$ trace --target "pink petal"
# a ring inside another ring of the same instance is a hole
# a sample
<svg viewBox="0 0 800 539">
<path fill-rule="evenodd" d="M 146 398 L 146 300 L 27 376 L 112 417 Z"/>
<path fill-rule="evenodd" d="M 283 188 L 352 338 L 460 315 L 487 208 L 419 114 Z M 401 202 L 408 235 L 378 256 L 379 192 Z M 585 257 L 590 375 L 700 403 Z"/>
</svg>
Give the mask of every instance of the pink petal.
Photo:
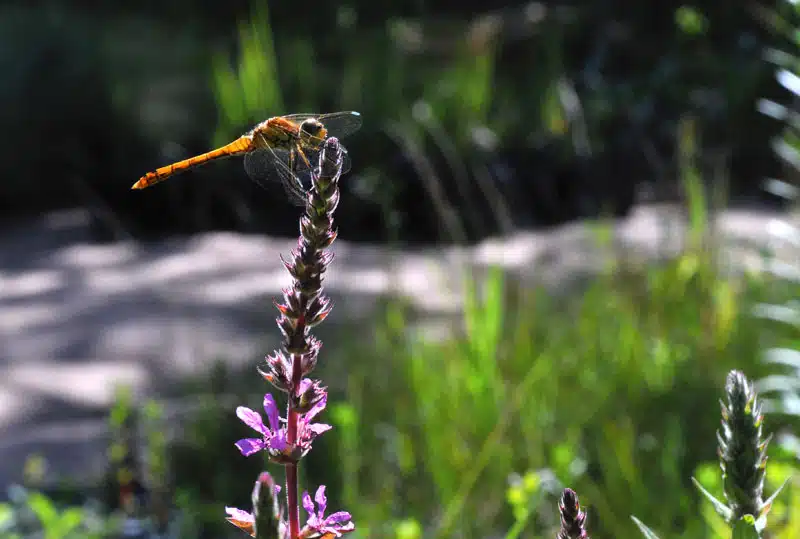
<svg viewBox="0 0 800 539">
<path fill-rule="evenodd" d="M 327 424 L 309 424 L 311 425 L 306 425 L 305 429 L 311 432 L 315 435 L 319 435 L 332 429 L 332 426 Z"/>
<path fill-rule="evenodd" d="M 344 523 L 349 522 L 352 518 L 351 513 L 344 511 L 340 511 L 330 515 L 325 519 L 325 523 L 329 525 L 333 524 Z"/>
<path fill-rule="evenodd" d="M 315 495 L 315 499 L 317 506 L 317 512 L 321 519 L 324 515 L 325 509 L 326 509 L 327 501 L 325 494 L 326 485 L 321 485 L 318 489 Z"/>
<path fill-rule="evenodd" d="M 229 517 L 242 522 L 254 522 L 254 516 L 250 513 L 246 511 L 237 508 L 229 507 L 225 507 L 226 512 L 229 516 Z"/>
<path fill-rule="evenodd" d="M 338 524 L 334 526 L 328 527 L 323 527 L 322 530 L 324 532 L 334 533 L 335 537 L 339 537 L 344 534 L 341 532 L 347 533 L 355 530 L 355 524 L 351 522 L 346 523 L 348 524 L 340 525 Z"/>
<path fill-rule="evenodd" d="M 309 422 L 317 415 L 326 407 L 327 394 L 321 398 L 304 416 L 304 421 Z"/>
<path fill-rule="evenodd" d="M 269 433 L 268 429 L 266 428 L 260 415 L 256 412 L 244 406 L 239 406 L 236 410 L 237 417 L 250 427 L 260 433 L 265 435 Z"/>
<path fill-rule="evenodd" d="M 266 394 L 264 398 L 264 402 L 263 404 L 272 432 L 277 432 L 280 427 L 279 416 L 279 412 L 276 404 L 274 399 L 271 394 Z"/>
<path fill-rule="evenodd" d="M 304 491 L 302 498 L 302 504 L 304 508 L 309 514 L 309 516 L 314 516 L 314 505 L 307 491 Z"/>
<path fill-rule="evenodd" d="M 276 433 L 269 441 L 268 445 L 270 449 L 280 452 L 282 452 L 286 449 L 288 445 L 286 436 L 287 436 L 286 431 L 282 429 Z"/>
<path fill-rule="evenodd" d="M 263 450 L 267 447 L 267 443 L 262 439 L 245 438 L 240 440 L 235 443 L 236 446 L 244 456 L 249 456 L 259 451 Z"/>
<path fill-rule="evenodd" d="M 308 378 L 303 378 L 299 386 L 299 388 L 298 393 L 301 394 L 305 392 L 310 385 L 312 385 L 312 380 Z"/>
</svg>

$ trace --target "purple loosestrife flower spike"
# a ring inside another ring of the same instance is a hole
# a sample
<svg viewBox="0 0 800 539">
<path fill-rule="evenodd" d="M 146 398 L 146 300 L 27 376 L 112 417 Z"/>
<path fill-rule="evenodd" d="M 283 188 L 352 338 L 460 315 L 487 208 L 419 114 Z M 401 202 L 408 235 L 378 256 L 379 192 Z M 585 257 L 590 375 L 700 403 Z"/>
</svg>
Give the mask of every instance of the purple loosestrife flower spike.
<svg viewBox="0 0 800 539">
<path fill-rule="evenodd" d="M 299 519 L 298 480 L 298 461 L 310 451 L 314 439 L 333 427 L 322 423 L 313 423 L 313 419 L 326 408 L 327 390 L 319 381 L 306 378 L 316 366 L 322 343 L 310 334 L 310 329 L 324 320 L 331 312 L 332 302 L 322 294 L 323 275 L 334 256 L 325 250 L 335 241 L 337 234 L 333 227 L 333 214 L 339 202 L 338 180 L 341 174 L 344 151 L 335 137 L 326 140 L 319 158 L 319 164 L 312 172 L 312 188 L 307 192 L 305 214 L 300 221 L 300 237 L 289 261 L 281 259 L 292 278 L 292 285 L 283 290 L 283 303 L 274 303 L 279 313 L 276 322 L 283 336 L 281 348 L 266 358 L 266 365 L 259 368 L 259 373 L 277 389 L 288 394 L 288 407 L 285 420 L 279 416 L 275 402 L 271 395 L 265 395 L 264 406 L 269 425 L 264 424 L 261 415 L 245 407 L 238 407 L 237 416 L 260 434 L 261 438 L 244 438 L 235 444 L 244 456 L 265 450 L 272 461 L 283 464 L 285 469 L 287 518 L 284 528 L 278 528 L 278 538 L 305 539 L 317 538 L 332 539 L 355 529 L 349 513 L 341 512 L 325 517 L 326 500 L 323 486 L 316 493 L 317 510 L 306 493 L 301 501 L 309 514 L 308 522 L 301 531 Z M 245 529 L 253 523 L 253 530 L 258 531 L 259 516 L 228 507 L 231 522 Z"/>
<path fill-rule="evenodd" d="M 337 234 L 333 227 L 333 214 L 339 202 L 338 181 L 342 171 L 343 150 L 335 136 L 325 141 L 318 163 L 312 174 L 312 188 L 307 192 L 306 211 L 300 222 L 300 235 L 298 246 L 292 253 L 292 262 L 283 261 L 293 280 L 292 288 L 284 291 L 284 303 L 277 306 L 280 313 L 277 324 L 284 336 L 283 350 L 291 356 L 291 377 L 287 418 L 288 441 L 297 448 L 301 456 L 306 454 L 313 438 L 330 429 L 329 425 L 311 423 L 312 419 L 325 408 L 327 399 L 326 391 L 318 382 L 303 380 L 316 366 L 321 343 L 309 334 L 310 329 L 324 320 L 331 313 L 332 305 L 329 299 L 322 295 L 322 277 L 333 256 L 325 250 L 334 242 Z M 321 523 L 324 507 L 312 521 L 313 527 L 299 528 L 297 463 L 286 465 L 287 504 L 289 511 L 289 527 L 292 538 L 323 537 L 327 539 L 356 528 L 352 523 L 339 522 L 340 515 L 333 516 Z M 324 506 L 324 488 L 319 493 Z M 302 501 L 307 509 L 310 499 Z"/>
<path fill-rule="evenodd" d="M 325 512 L 327 504 L 327 500 L 325 494 L 325 486 L 321 485 L 315 494 L 316 508 L 307 491 L 303 493 L 302 503 L 309 516 L 306 524 L 300 534 L 301 539 L 316 537 L 322 537 L 326 538 L 339 537 L 344 534 L 351 532 L 355 529 L 355 525 L 351 521 L 351 517 L 350 513 L 343 511 L 337 512 L 325 517 Z"/>
<path fill-rule="evenodd" d="M 590 539 L 585 529 L 586 513 L 581 510 L 577 494 L 571 489 L 565 488 L 562 493 L 559 503 L 559 509 L 561 520 L 561 526 L 556 539 Z"/>
<path fill-rule="evenodd" d="M 287 386 L 292 387 L 291 362 L 284 354 L 301 356 L 301 376 L 307 376 L 315 367 L 321 343 L 309 333 L 310 328 L 322 322 L 332 310 L 332 302 L 322 294 L 323 275 L 334 256 L 325 250 L 334 242 L 337 234 L 333 227 L 333 213 L 338 205 L 339 197 L 338 183 L 341 172 L 343 150 L 335 138 L 328 138 L 320 155 L 320 164 L 312 176 L 312 187 L 309 191 L 305 214 L 300 221 L 301 234 L 290 261 L 282 260 L 292 278 L 293 285 L 283 291 L 283 302 L 275 304 L 279 312 L 277 323 L 283 335 L 282 347 L 284 352 L 267 358 L 267 369 L 262 369 L 262 375 L 278 387 Z"/>
</svg>

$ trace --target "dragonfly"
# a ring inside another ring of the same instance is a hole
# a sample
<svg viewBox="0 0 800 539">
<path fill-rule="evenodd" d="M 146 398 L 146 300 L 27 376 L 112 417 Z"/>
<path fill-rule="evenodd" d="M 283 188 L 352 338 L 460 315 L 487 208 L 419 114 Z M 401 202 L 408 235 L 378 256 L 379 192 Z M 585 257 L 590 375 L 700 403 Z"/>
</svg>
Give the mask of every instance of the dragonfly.
<svg viewBox="0 0 800 539">
<path fill-rule="evenodd" d="M 248 176 L 259 185 L 267 189 L 277 182 L 282 185 L 291 202 L 300 205 L 305 205 L 307 180 L 325 140 L 330 137 L 343 138 L 356 132 L 362 125 L 362 116 L 353 110 L 323 114 L 294 114 L 272 117 L 260 123 L 236 140 L 216 149 L 157 169 L 144 175 L 133 185 L 131 189 L 143 189 L 159 183 L 176 174 L 218 159 L 244 155 L 244 167 Z M 343 148 L 342 173 L 349 171 L 351 163 L 347 150 Z"/>
</svg>

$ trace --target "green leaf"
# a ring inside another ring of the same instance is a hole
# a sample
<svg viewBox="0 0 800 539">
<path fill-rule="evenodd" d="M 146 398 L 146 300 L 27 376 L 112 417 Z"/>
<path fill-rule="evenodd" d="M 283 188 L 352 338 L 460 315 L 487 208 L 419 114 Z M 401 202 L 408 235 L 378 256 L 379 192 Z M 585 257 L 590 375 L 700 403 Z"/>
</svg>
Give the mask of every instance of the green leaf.
<svg viewBox="0 0 800 539">
<path fill-rule="evenodd" d="M 30 494 L 28 501 L 29 506 L 40 521 L 44 528 L 49 528 L 54 524 L 57 518 L 57 511 L 51 500 L 42 494 L 37 492 L 35 492 Z"/>
<path fill-rule="evenodd" d="M 745 515 L 733 524 L 732 535 L 732 539 L 760 539 L 761 536 L 754 518 L 752 515 Z"/>
<path fill-rule="evenodd" d="M 77 507 L 73 507 L 64 511 L 61 515 L 58 528 L 62 537 L 66 537 L 82 523 L 84 517 L 82 508 Z"/>
<path fill-rule="evenodd" d="M 631 518 L 638 527 L 643 534 L 647 539 L 659 539 L 657 534 L 633 515 L 631 515 Z"/>
<path fill-rule="evenodd" d="M 718 514 L 720 514 L 727 521 L 731 519 L 733 513 L 731 509 L 726 505 L 722 502 L 717 499 L 709 492 L 692 476 L 692 480 L 695 485 L 706 498 L 711 502 Z"/>
<path fill-rule="evenodd" d="M 791 476 L 786 478 L 787 479 L 781 485 L 762 505 L 761 512 L 760 516 L 766 516 L 770 509 L 772 505 L 772 503 L 784 488 L 788 482 L 791 478 Z"/>
<path fill-rule="evenodd" d="M 0 503 L 0 530 L 1 530 L 10 524 L 14 516 L 14 511 L 10 504 L 4 503 Z"/>
</svg>

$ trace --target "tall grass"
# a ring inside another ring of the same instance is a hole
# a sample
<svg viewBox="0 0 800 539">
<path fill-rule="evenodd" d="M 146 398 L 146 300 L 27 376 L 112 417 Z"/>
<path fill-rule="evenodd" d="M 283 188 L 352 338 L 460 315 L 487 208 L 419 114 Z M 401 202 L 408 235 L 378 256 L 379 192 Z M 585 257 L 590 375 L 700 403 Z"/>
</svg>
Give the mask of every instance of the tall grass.
<svg viewBox="0 0 800 539">
<path fill-rule="evenodd" d="M 213 88 L 216 101 L 219 108 L 218 126 L 214 136 L 214 144 L 218 146 L 228 142 L 240 134 L 239 131 L 268 117 L 283 114 L 283 100 L 271 27 L 269 21 L 267 4 L 263 2 L 255 2 L 252 17 L 247 21 L 240 23 L 238 31 L 239 43 L 238 60 L 232 68 L 228 54 L 217 51 L 212 60 Z"/>
<path fill-rule="evenodd" d="M 540 288 L 529 288 L 496 268 L 483 280 L 465 282 L 465 307 L 460 332 L 445 341 L 424 340 L 409 331 L 411 311 L 396 303 L 388 306 L 375 338 L 346 351 L 350 374 L 346 402 L 338 411 L 345 503 L 360 506 L 363 537 L 391 536 L 413 518 L 421 537 L 488 537 L 511 527 L 519 508 L 508 503 L 505 485 L 518 497 L 522 478 L 528 478 L 524 532 L 544 537 L 554 522 L 551 503 L 564 485 L 576 489 L 589 512 L 595 536 L 635 537 L 632 514 L 667 536 L 720 537 L 689 481 L 694 472 L 715 465 L 715 432 L 719 419 L 717 404 L 728 371 L 739 368 L 757 380 L 769 371 L 760 359 L 766 346 L 789 338 L 792 328 L 777 328 L 753 316 L 753 307 L 762 299 L 797 296 L 797 285 L 774 284 L 762 275 L 730 271 L 719 264 L 720 252 L 711 236 L 704 200 L 690 202 L 692 229 L 686 251 L 675 259 L 634 270 L 619 266 L 563 298 Z M 698 197 L 704 191 L 687 172 L 687 190 Z M 773 432 L 792 420 L 777 415 L 769 425 Z M 789 514 L 776 533 L 800 526 Z"/>
</svg>

